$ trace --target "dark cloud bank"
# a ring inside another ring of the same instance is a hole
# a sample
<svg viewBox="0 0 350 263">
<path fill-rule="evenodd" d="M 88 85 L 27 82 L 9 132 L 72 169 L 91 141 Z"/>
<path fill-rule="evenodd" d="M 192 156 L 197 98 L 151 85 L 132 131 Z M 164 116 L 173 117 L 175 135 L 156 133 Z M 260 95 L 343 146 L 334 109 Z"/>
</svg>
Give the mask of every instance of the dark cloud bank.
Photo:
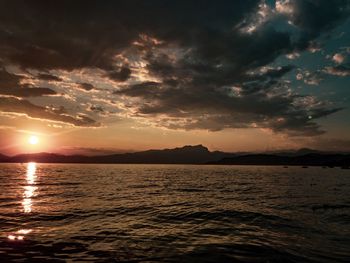
<svg viewBox="0 0 350 263">
<path fill-rule="evenodd" d="M 264 6 L 261 1 L 132 1 L 13 1 L 1 1 L 0 22 L 0 61 L 4 66 L 17 64 L 22 70 L 33 69 L 43 72 L 36 77 L 43 80 L 60 82 L 61 78 L 45 73 L 54 69 L 70 70 L 87 68 L 100 69 L 106 78 L 122 86 L 114 92 L 114 96 L 129 99 L 135 103 L 131 105 L 135 116 L 148 118 L 162 126 L 170 128 L 221 130 L 225 128 L 246 127 L 266 128 L 294 135 L 315 135 L 324 133 L 315 120 L 340 110 L 309 96 L 301 96 L 292 91 L 283 77 L 294 69 L 291 65 L 275 68 L 265 67 L 281 55 L 304 51 L 313 45 L 316 38 L 328 32 L 347 17 L 349 9 L 347 1 L 307 0 L 278 1 Z M 50 113 L 18 97 L 54 95 L 54 90 L 35 87 L 19 87 L 18 77 L 3 70 L 1 74 L 0 89 L 1 94 L 12 95 L 18 98 L 1 98 L 0 110 L 17 103 L 17 112 L 78 125 L 96 124 L 88 117 L 75 119 L 66 115 Z M 156 81 L 130 82 L 133 72 L 131 58 L 119 60 L 118 56 L 131 48 L 146 64 L 145 68 Z M 270 11 L 268 19 L 259 18 L 259 11 L 263 8 Z M 348 68 L 333 68 L 334 74 L 346 74 Z M 81 89 L 90 90 L 94 88 L 90 83 L 80 83 Z M 245 29 L 250 26 L 256 28 L 251 32 Z"/>
<path fill-rule="evenodd" d="M 30 85 L 25 84 L 21 84 L 20 82 L 23 77 L 20 76 L 15 74 L 12 74 L 8 72 L 4 69 L 0 69 L 0 94 L 2 95 L 6 95 L 20 97 L 33 97 L 49 95 L 56 95 L 56 92 L 53 90 L 48 88 L 38 87 L 34 87 Z"/>
<path fill-rule="evenodd" d="M 43 119 L 51 121 L 71 124 L 75 126 L 93 126 L 98 127 L 99 125 L 98 123 L 86 116 L 82 115 L 78 115 L 74 117 L 66 114 L 64 108 L 62 108 L 59 110 L 51 109 L 48 107 L 37 106 L 26 100 L 10 97 L 0 97 L 0 111 L 10 113 L 20 114 L 24 114 L 32 118 Z"/>
</svg>

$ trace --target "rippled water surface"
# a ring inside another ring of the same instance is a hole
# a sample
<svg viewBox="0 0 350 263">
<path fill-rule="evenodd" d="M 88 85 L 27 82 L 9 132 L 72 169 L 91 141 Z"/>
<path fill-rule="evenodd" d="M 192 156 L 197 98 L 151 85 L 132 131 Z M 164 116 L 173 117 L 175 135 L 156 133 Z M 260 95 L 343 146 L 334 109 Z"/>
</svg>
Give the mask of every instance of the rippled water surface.
<svg viewBox="0 0 350 263">
<path fill-rule="evenodd" d="M 77 261 L 108 262 L 302 262 L 350 262 L 350 170 L 313 168 L 304 169 L 296 167 L 284 168 L 280 167 L 149 165 L 65 165 L 28 163 L 30 164 L 0 164 L 0 262 L 22 261 L 43 262 Z"/>
</svg>

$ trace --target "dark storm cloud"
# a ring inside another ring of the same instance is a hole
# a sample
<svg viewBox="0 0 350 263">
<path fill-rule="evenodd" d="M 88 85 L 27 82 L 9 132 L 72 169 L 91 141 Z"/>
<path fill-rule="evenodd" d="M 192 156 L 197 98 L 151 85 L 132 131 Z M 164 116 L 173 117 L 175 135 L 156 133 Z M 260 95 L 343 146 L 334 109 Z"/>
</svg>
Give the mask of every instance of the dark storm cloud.
<svg viewBox="0 0 350 263">
<path fill-rule="evenodd" d="M 120 81 L 125 81 L 129 78 L 131 74 L 131 70 L 129 68 L 125 67 L 121 67 L 119 70 L 109 71 L 107 74 L 108 77 L 113 80 Z"/>
<path fill-rule="evenodd" d="M 237 90 L 227 89 L 214 89 L 209 86 L 198 89 L 185 87 L 176 89 L 153 82 L 147 82 L 134 85 L 116 92 L 117 94 L 141 98 L 137 105 L 136 109 L 140 116 L 147 115 L 155 116 L 165 114 L 170 118 L 164 120 L 161 125 L 171 128 L 196 129 L 206 129 L 214 131 L 220 130 L 224 128 L 234 128 L 253 127 L 270 128 L 278 132 L 283 132 L 293 135 L 303 135 L 310 136 L 324 133 L 313 120 L 326 116 L 341 109 L 338 108 L 330 108 L 325 105 L 320 105 L 310 100 L 310 98 L 288 93 L 278 86 L 268 85 L 266 87 L 263 85 L 250 87 L 251 92 L 247 92 L 247 89 L 237 88 Z"/>
<path fill-rule="evenodd" d="M 63 80 L 61 78 L 54 75 L 49 74 L 45 73 L 41 73 L 36 76 L 38 79 L 50 81 L 55 81 L 59 82 Z"/>
<path fill-rule="evenodd" d="M 20 84 L 21 79 L 23 79 L 23 77 L 15 74 L 12 74 L 3 69 L 0 69 L 0 95 L 5 95 L 19 97 L 38 97 L 48 95 L 56 95 L 57 93 L 53 90 L 49 88 L 35 87 L 31 86 L 27 84 Z"/>
<path fill-rule="evenodd" d="M 60 68 L 69 70 L 87 67 L 96 67 L 107 71 L 112 78 L 123 81 L 128 78 L 130 73 L 126 67 L 116 65 L 114 56 L 126 48 L 142 33 L 152 35 L 169 40 L 177 40 L 188 43 L 191 37 L 205 23 L 207 27 L 230 26 L 241 19 L 244 14 L 254 8 L 257 1 L 244 1 L 244 3 L 232 3 L 232 1 L 224 1 L 220 4 L 209 1 L 132 1 L 105 1 L 101 3 L 94 1 L 53 1 L 49 3 L 45 1 L 2 1 L 0 38 L 1 42 L 0 54 L 6 61 L 17 64 L 24 68 L 49 69 L 55 69 Z"/>
<path fill-rule="evenodd" d="M 340 21 L 348 16 L 349 12 L 348 0 L 334 0 L 330 1 L 324 0 L 294 0 L 290 1 L 284 1 L 286 7 L 290 7 L 293 11 L 287 14 L 295 26 L 299 27 L 302 31 L 302 36 L 301 41 L 304 37 L 304 40 L 309 40 L 318 36 L 323 32 L 330 29 Z"/>
<path fill-rule="evenodd" d="M 96 127 L 100 125 L 97 122 L 90 118 L 82 115 L 78 115 L 77 118 L 64 113 L 66 111 L 58 110 L 60 111 L 51 110 L 47 108 L 35 105 L 30 102 L 26 100 L 10 97 L 0 97 L 0 111 L 2 112 L 19 114 L 23 114 L 29 117 L 39 119 L 43 119 L 56 122 L 61 122 L 74 125 L 75 126 L 79 126 Z"/>
<path fill-rule="evenodd" d="M 96 88 L 91 84 L 89 83 L 77 83 L 78 85 L 77 87 L 81 89 L 86 91 L 90 91 Z"/>
<path fill-rule="evenodd" d="M 267 27 L 253 35 L 243 34 L 238 30 L 214 31 L 210 30 L 197 33 L 193 38 L 193 45 L 188 53 L 183 58 L 176 62 L 166 53 L 157 54 L 157 50 L 153 50 L 148 53 L 146 58 L 149 61 L 148 68 L 151 73 L 161 78 L 170 79 L 191 79 L 192 84 L 199 85 L 211 83 L 218 86 L 235 84 L 245 79 L 247 71 L 252 70 L 270 63 L 280 55 L 286 52 L 292 48 L 288 33 L 282 32 L 278 32 L 271 27 Z"/>
<path fill-rule="evenodd" d="M 20 88 L 16 88 L 4 89 L 0 88 L 0 94 L 2 95 L 6 95 L 18 97 L 37 97 L 51 95 L 56 95 L 57 93 L 51 89 L 47 88 L 40 88 L 36 87 L 34 88 L 26 87 L 22 87 Z"/>
<path fill-rule="evenodd" d="M 219 130 L 232 127 L 262 127 L 293 134 L 314 135 L 323 133 L 314 120 L 339 110 L 291 92 L 283 78 L 294 67 L 267 68 L 278 56 L 305 50 L 312 45 L 317 37 L 331 29 L 346 17 L 349 10 L 347 1 L 308 0 L 276 1 L 276 8 L 279 13 L 260 25 L 252 33 L 246 32 L 244 26 L 255 21 L 254 17 L 261 6 L 261 1 L 248 0 L 244 1 L 143 1 L 129 0 L 125 1 L 19 1 L 3 1 L 0 13 L 0 57 L 5 64 L 14 64 L 23 69 L 49 70 L 54 69 L 72 70 L 86 68 L 96 68 L 103 71 L 102 75 L 116 82 L 124 82 L 124 88 L 116 90 L 115 95 L 140 99 L 132 106 L 138 114 L 156 121 L 156 117 L 161 115 L 160 124 L 172 128 Z M 128 81 L 133 77 L 132 61 L 142 59 L 150 76 L 158 80 L 131 85 Z M 296 28 L 292 32 L 275 26 L 275 19 L 290 20 Z M 144 42 L 132 56 L 123 56 L 143 35 Z M 91 86 L 80 84 L 82 89 L 91 90 Z"/>
</svg>

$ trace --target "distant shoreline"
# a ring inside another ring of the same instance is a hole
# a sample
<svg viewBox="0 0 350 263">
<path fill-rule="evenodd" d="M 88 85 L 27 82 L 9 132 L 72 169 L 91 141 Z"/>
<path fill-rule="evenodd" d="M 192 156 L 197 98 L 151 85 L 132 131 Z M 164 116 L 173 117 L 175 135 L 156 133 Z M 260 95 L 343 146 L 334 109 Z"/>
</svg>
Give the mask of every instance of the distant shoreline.
<svg viewBox="0 0 350 263">
<path fill-rule="evenodd" d="M 155 150 L 151 150 L 139 152 L 116 154 L 97 156 L 71 155 L 65 155 L 50 153 L 44 153 L 22 154 L 10 157 L 5 155 L 0 155 L 0 163 L 22 163 L 35 162 L 39 163 L 68 164 L 160 164 L 219 165 L 246 165 L 257 166 L 261 165 L 266 166 L 301 166 L 306 168 L 306 166 L 337 167 L 347 168 L 350 167 L 350 154 L 346 153 L 326 153 L 308 149 L 299 150 L 294 152 L 282 152 L 274 154 L 249 154 L 229 153 L 217 151 L 212 152 L 202 145 L 197 145 L 193 146 L 187 146 L 171 149 Z"/>
<path fill-rule="evenodd" d="M 36 161 L 20 162 L 2 162 L 1 160 L 0 164 L 22 164 L 22 165 L 30 163 L 45 164 L 69 164 L 90 165 L 94 165 L 98 164 L 103 165 L 183 165 L 210 166 L 232 166 L 230 167 L 239 166 L 253 166 L 260 167 L 258 166 L 278 167 L 285 168 L 285 169 L 289 168 L 293 168 L 297 167 L 302 168 L 310 168 L 317 167 L 327 169 L 337 168 L 344 169 L 350 169 L 350 166 L 341 166 L 337 165 L 337 166 L 314 165 L 299 165 L 293 164 L 293 165 L 271 164 L 223 164 L 217 163 L 219 164 L 211 163 L 97 163 L 92 162 L 88 163 L 86 162 L 40 162 Z"/>
</svg>

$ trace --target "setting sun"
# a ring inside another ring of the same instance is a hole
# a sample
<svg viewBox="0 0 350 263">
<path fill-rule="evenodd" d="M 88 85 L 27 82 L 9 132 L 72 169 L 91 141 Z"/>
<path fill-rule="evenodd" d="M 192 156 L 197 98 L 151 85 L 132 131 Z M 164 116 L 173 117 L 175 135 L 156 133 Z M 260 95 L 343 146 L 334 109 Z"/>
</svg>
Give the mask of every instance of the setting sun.
<svg viewBox="0 0 350 263">
<path fill-rule="evenodd" d="M 36 136 L 33 135 L 29 137 L 28 140 L 29 144 L 34 145 L 38 144 L 39 142 L 39 138 Z"/>
</svg>

